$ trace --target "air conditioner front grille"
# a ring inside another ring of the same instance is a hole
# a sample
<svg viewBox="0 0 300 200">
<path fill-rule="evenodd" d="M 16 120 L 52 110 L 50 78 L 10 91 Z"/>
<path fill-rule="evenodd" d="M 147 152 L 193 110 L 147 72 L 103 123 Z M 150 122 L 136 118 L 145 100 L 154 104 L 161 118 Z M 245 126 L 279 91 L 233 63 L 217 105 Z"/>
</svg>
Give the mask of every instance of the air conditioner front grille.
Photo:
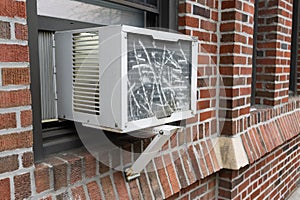
<svg viewBox="0 0 300 200">
<path fill-rule="evenodd" d="M 99 52 L 99 35 L 97 31 L 95 32 L 90 32 L 74 33 L 72 38 L 73 42 L 72 48 L 73 78 L 73 107 L 74 111 L 83 113 L 96 115 L 100 115 L 99 102 L 100 102 L 99 93 L 99 58 L 98 60 Z"/>
</svg>

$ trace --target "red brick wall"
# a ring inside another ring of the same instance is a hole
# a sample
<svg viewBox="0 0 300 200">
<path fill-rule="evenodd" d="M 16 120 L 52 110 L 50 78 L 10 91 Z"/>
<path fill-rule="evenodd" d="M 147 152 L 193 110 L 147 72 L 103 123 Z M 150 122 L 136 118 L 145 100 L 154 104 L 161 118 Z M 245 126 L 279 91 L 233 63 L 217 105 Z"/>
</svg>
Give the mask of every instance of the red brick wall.
<svg viewBox="0 0 300 200">
<path fill-rule="evenodd" d="M 258 22 L 257 49 L 258 53 L 257 58 L 257 70 L 256 93 L 256 98 L 255 103 L 260 104 L 274 106 L 288 102 L 289 79 L 290 65 L 291 37 L 292 31 L 292 22 L 293 0 L 266 1 L 260 0 L 258 7 Z"/>
<path fill-rule="evenodd" d="M 29 88 L 30 80 L 29 61 L 27 35 L 25 1 L 2 0 L 0 3 L 0 193 L 1 199 L 21 199 L 30 197 L 32 194 L 32 182 L 30 181 L 33 177 L 33 154 L 32 150 L 33 140 L 31 121 L 31 97 Z"/>
<path fill-rule="evenodd" d="M 300 27 L 298 27 L 298 53 L 297 68 L 296 72 L 297 74 L 297 93 L 299 96 L 300 92 Z M 300 13 L 298 19 L 300 22 Z"/>
<path fill-rule="evenodd" d="M 107 199 L 116 199 L 116 195 L 121 199 L 141 199 L 142 197 L 146 199 L 193 199 L 198 198 L 205 199 L 215 199 L 215 195 L 217 190 L 217 182 L 216 173 L 201 180 L 197 180 L 194 170 L 191 166 L 190 170 L 184 158 L 188 155 L 181 155 L 177 153 L 169 154 L 157 158 L 149 164 L 138 179 L 128 183 L 125 180 L 121 172 L 117 172 L 104 166 L 93 157 L 86 150 L 78 150 L 68 154 L 58 155 L 54 158 L 51 158 L 42 163 L 38 164 L 34 172 L 35 178 L 35 185 L 36 189 L 32 192 L 35 198 L 55 198 L 63 197 L 87 199 L 89 197 L 92 199 L 106 198 Z M 170 162 L 171 156 L 174 158 L 178 156 L 174 163 Z M 160 165 L 165 165 L 165 168 L 159 168 Z"/>
<path fill-rule="evenodd" d="M 232 199 L 237 200 L 244 199 L 242 200 L 261 199 L 267 198 L 270 199 L 286 199 L 294 190 L 299 182 L 300 175 L 299 171 L 300 163 L 300 149 L 299 147 L 300 139 L 299 135 L 285 144 L 278 147 L 273 151 L 249 166 L 247 166 L 237 171 L 222 170 L 219 174 L 219 200 Z"/>
<path fill-rule="evenodd" d="M 218 36 L 217 32 L 218 26 L 218 2 L 206 0 L 202 1 L 196 1 L 188 0 L 186 1 L 180 1 L 179 6 L 179 15 L 178 22 L 180 32 L 197 37 L 199 42 L 198 66 L 192 66 L 197 69 L 198 74 L 197 85 L 197 110 L 197 115 L 192 119 L 187 120 L 188 125 L 186 130 L 188 137 L 191 136 L 191 140 L 194 141 L 200 140 L 204 138 L 209 137 L 217 133 L 217 123 L 216 119 L 217 113 L 217 92 L 216 88 L 217 80 L 218 45 Z"/>
<path fill-rule="evenodd" d="M 220 3 L 220 60 L 219 68 L 220 72 L 220 81 L 224 85 L 220 85 L 221 89 L 220 94 L 220 112 L 225 114 L 224 116 L 220 116 L 220 122 L 224 122 L 224 127 L 221 131 L 221 134 L 230 136 L 244 131 L 247 129 L 246 124 L 246 117 L 249 116 L 250 108 L 251 84 L 252 62 L 253 40 L 254 0 L 247 1 L 233 0 L 221 0 Z"/>
</svg>

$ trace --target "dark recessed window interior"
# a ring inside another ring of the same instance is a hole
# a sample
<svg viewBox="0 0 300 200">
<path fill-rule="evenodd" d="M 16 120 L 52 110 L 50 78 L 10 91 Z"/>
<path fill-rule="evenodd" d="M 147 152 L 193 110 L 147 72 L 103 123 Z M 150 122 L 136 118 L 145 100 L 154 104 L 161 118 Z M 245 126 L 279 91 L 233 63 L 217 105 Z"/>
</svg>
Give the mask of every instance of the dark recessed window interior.
<svg viewBox="0 0 300 200">
<path fill-rule="evenodd" d="M 72 30 L 77 29 L 96 27 L 115 24 L 123 24 L 140 27 L 157 27 L 162 26 L 166 28 L 177 29 L 174 25 L 177 24 L 177 1 L 171 0 L 162 1 L 154 0 L 130 0 L 126 1 L 114 0 L 50 0 L 46 1 L 42 0 L 32 0 L 27 2 L 29 35 L 29 39 L 31 74 L 32 79 L 31 83 L 33 103 L 33 121 L 34 141 L 35 157 L 37 161 L 46 155 L 81 146 L 82 144 L 78 136 L 73 122 L 64 120 L 58 119 L 57 114 L 57 99 L 56 88 L 57 88 L 55 76 L 56 76 L 55 59 L 55 46 L 54 35 L 56 31 Z M 168 10 L 174 11 L 174 16 L 170 18 Z M 164 14 L 160 14 L 162 10 L 164 10 Z"/>
</svg>

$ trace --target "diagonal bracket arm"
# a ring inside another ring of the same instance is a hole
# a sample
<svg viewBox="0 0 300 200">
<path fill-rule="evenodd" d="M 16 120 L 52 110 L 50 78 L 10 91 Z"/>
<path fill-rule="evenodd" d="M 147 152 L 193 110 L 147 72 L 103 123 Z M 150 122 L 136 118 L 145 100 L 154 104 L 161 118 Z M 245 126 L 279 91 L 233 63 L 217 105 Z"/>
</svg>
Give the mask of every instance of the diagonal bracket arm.
<svg viewBox="0 0 300 200">
<path fill-rule="evenodd" d="M 162 147 L 173 134 L 179 131 L 183 131 L 181 127 L 168 125 L 164 125 L 162 126 L 156 127 L 152 129 L 152 134 L 153 132 L 156 136 L 155 137 L 148 146 L 145 150 L 133 164 L 133 165 L 125 170 L 125 177 L 127 181 L 130 181 L 140 176 L 140 173 L 147 165 L 157 154 Z"/>
</svg>

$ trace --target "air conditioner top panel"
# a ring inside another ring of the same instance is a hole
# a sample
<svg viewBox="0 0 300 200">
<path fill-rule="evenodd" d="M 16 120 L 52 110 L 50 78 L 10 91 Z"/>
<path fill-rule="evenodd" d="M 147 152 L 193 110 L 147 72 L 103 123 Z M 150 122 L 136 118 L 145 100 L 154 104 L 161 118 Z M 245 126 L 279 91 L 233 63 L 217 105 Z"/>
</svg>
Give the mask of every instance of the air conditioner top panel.
<svg viewBox="0 0 300 200">
<path fill-rule="evenodd" d="M 187 41 L 198 41 L 196 37 L 170 32 L 160 30 L 143 28 L 139 27 L 135 27 L 126 25 L 108 25 L 110 26 L 105 26 L 93 28 L 78 29 L 74 30 L 62 31 L 58 31 L 55 33 L 73 33 L 82 32 L 101 31 L 101 29 L 119 29 L 124 32 L 129 32 L 138 34 L 149 35 L 153 36 L 154 40 L 155 39 L 170 41 L 186 40 Z"/>
</svg>

